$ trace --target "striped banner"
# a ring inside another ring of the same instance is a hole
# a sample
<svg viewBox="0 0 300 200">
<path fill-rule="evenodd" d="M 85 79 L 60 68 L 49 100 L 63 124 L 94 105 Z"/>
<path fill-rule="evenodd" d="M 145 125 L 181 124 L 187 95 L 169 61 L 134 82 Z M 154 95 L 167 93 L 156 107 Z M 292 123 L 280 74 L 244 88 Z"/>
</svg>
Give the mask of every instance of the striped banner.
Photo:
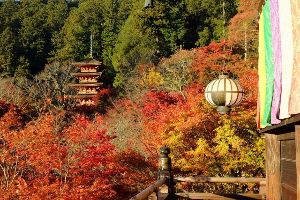
<svg viewBox="0 0 300 200">
<path fill-rule="evenodd" d="M 291 115 L 300 114 L 300 30 L 300 0 L 266 0 L 261 12 L 259 20 L 259 45 L 258 49 L 259 53 L 258 69 L 259 77 L 259 90 L 257 106 L 258 106 L 257 123 L 259 128 L 264 128 L 271 125 L 280 123 L 282 119 L 285 119 L 291 117 Z"/>
</svg>

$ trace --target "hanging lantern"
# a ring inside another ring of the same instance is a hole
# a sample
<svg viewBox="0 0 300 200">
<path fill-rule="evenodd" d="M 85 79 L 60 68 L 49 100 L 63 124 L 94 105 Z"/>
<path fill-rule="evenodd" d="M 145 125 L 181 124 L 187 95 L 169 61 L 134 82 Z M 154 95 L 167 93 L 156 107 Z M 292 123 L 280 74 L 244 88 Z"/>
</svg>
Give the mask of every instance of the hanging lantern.
<svg viewBox="0 0 300 200">
<path fill-rule="evenodd" d="M 230 107 L 233 106 L 237 105 L 242 101 L 244 94 L 244 92 L 242 88 L 239 83 L 235 80 L 230 79 L 228 75 L 226 74 L 222 74 L 221 76 L 220 74 L 218 79 L 214 80 L 208 84 L 205 90 L 205 97 L 208 102 L 212 105 L 217 106 L 217 111 L 222 114 L 226 114 L 230 111 Z"/>
</svg>

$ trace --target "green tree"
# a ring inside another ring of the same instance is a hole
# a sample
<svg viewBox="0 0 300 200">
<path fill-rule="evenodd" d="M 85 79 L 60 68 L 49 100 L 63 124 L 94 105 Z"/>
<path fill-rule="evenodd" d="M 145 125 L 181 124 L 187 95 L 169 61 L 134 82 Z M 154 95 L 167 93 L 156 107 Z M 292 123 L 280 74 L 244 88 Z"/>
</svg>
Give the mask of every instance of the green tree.
<svg viewBox="0 0 300 200">
<path fill-rule="evenodd" d="M 185 47 L 193 47 L 193 45 L 202 46 L 207 45 L 213 40 L 218 41 L 222 38 L 227 35 L 227 27 L 231 18 L 237 13 L 238 0 L 217 0 L 219 1 L 211 0 L 185 0 L 186 4 L 187 12 L 188 14 L 186 24 L 188 31 L 186 35 L 186 40 Z M 223 3 L 225 3 L 224 10 L 225 17 L 224 19 L 223 12 Z M 224 35 L 223 30 L 226 30 Z M 226 21 L 224 25 L 224 20 Z"/>
<path fill-rule="evenodd" d="M 71 10 L 70 14 L 65 23 L 60 33 L 57 37 L 55 41 L 57 51 L 55 55 L 57 59 L 67 59 L 82 60 L 88 56 L 90 51 L 90 36 L 93 35 L 93 42 L 94 54 L 95 58 L 101 58 L 102 48 L 101 35 L 103 20 L 102 4 L 100 1 L 88 0 L 80 3 L 78 8 Z"/>
<path fill-rule="evenodd" d="M 114 50 L 118 35 L 120 31 L 120 29 L 123 25 L 131 12 L 132 6 L 132 0 L 106 0 L 104 1 L 103 2 L 103 17 L 104 15 L 103 30 L 101 36 L 102 41 L 103 45 L 103 52 L 102 56 L 104 64 L 107 66 L 112 67 L 112 62 L 113 50 Z"/>
<path fill-rule="evenodd" d="M 168 59 L 163 60 L 159 65 L 159 69 L 158 70 L 162 76 L 163 78 L 162 89 L 169 92 L 177 92 L 181 94 L 184 99 L 186 99 L 186 95 L 184 89 L 194 81 L 195 81 L 196 74 L 192 71 L 192 67 L 191 66 L 193 59 L 195 55 L 195 51 L 191 51 L 181 50 L 183 51 L 179 51 L 174 54 Z"/>
<path fill-rule="evenodd" d="M 153 7 L 147 8 L 139 12 L 140 20 L 142 24 L 142 28 L 143 32 L 147 35 L 153 35 L 156 37 L 156 41 L 158 45 L 159 54 L 163 56 L 168 56 L 176 50 L 183 42 L 184 37 L 187 31 L 185 25 L 185 21 L 187 16 L 185 10 L 186 10 L 185 6 L 185 2 L 181 0 L 179 1 L 172 1 L 170 0 L 166 1 L 158 0 L 154 2 Z"/>
<path fill-rule="evenodd" d="M 9 26 L 0 34 L 0 71 L 2 74 L 2 76 L 8 75 L 12 75 L 14 73 L 15 67 L 14 69 L 16 57 L 15 53 L 16 47 L 16 42 L 15 35 Z"/>
<path fill-rule="evenodd" d="M 17 38 L 18 38 L 19 21 L 17 15 L 18 10 L 18 6 L 16 2 L 11 0 L 9 0 L 4 2 L 2 6 L 0 8 L 0 39 L 0 72 L 2 76 L 9 75 L 13 75 L 13 74 L 16 69 L 16 67 L 18 59 L 19 46 Z"/>
<path fill-rule="evenodd" d="M 157 44 L 155 41 L 155 37 L 150 35 L 145 35 L 141 30 L 140 24 L 137 23 L 138 17 L 135 13 L 132 13 L 127 20 L 121 30 L 119 34 L 117 42 L 112 59 L 113 65 L 116 72 L 118 73 L 115 80 L 114 85 L 119 87 L 122 83 L 122 79 L 126 78 L 135 68 L 139 64 L 155 62 L 156 64 L 158 61 L 158 57 L 156 53 L 157 48 Z"/>
<path fill-rule="evenodd" d="M 22 52 L 27 59 L 30 65 L 31 72 L 36 73 L 43 69 L 44 66 L 50 56 L 50 52 L 53 51 L 53 47 L 52 43 L 51 38 L 56 35 L 63 25 L 65 20 L 68 15 L 68 8 L 66 2 L 62 0 L 57 1 L 51 0 L 44 2 L 40 0 L 22 0 L 20 4 L 19 16 L 21 21 L 20 36 L 19 38 L 21 43 L 23 52 Z"/>
<path fill-rule="evenodd" d="M 59 37 L 59 33 L 61 29 L 64 25 L 65 21 L 67 18 L 69 14 L 69 10 L 68 5 L 65 0 L 48 0 L 47 4 L 45 7 L 46 14 L 47 18 L 46 17 L 45 26 L 47 27 L 48 43 L 49 53 L 51 50 L 51 55 L 54 54 L 55 49 L 54 42 L 54 38 Z"/>
<path fill-rule="evenodd" d="M 106 0 L 102 1 L 87 0 L 81 1 L 78 8 L 72 10 L 71 13 L 59 35 L 55 38 L 55 42 L 57 50 L 55 56 L 56 58 L 63 59 L 70 59 L 81 60 L 87 58 L 90 52 L 90 36 L 93 35 L 93 56 L 98 59 L 103 61 L 106 66 L 112 67 L 112 55 L 120 28 L 124 23 L 132 9 L 132 0 L 120 1 L 122 0 Z"/>
<path fill-rule="evenodd" d="M 21 21 L 21 25 L 19 38 L 21 45 L 22 50 L 22 54 L 27 58 L 30 64 L 30 68 L 31 72 L 36 73 L 41 70 L 46 62 L 47 52 L 47 38 L 45 22 L 47 17 L 45 10 L 45 4 L 38 0 L 22 0 L 20 4 L 19 16 Z"/>
<path fill-rule="evenodd" d="M 28 0 L 23 0 L 19 2 L 11 0 L 4 2 L 0 8 L 0 18 L 1 22 L 0 27 L 0 33 L 1 37 L 0 42 L 0 72 L 2 76 L 7 75 L 14 76 L 27 76 L 38 72 L 42 70 L 49 57 L 51 51 L 53 51 L 52 39 L 59 31 L 63 25 L 66 17 L 68 16 L 68 8 L 67 3 L 63 0 L 51 0 L 47 1 L 35 0 L 32 1 Z"/>
</svg>

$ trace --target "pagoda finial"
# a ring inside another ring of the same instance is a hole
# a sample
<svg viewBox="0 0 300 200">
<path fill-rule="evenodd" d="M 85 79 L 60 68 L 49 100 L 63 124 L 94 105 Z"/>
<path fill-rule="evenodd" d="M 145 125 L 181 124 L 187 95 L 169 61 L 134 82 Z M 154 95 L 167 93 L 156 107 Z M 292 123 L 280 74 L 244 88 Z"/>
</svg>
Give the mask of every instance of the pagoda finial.
<svg viewBox="0 0 300 200">
<path fill-rule="evenodd" d="M 93 60 L 93 35 L 91 32 L 90 39 L 90 56 Z"/>
</svg>

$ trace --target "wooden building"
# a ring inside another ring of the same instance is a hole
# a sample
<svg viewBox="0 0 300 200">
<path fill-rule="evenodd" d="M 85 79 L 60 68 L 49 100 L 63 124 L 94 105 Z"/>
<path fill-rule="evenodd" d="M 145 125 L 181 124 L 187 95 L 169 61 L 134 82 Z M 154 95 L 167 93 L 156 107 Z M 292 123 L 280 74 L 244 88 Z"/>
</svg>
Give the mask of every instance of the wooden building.
<svg viewBox="0 0 300 200">
<path fill-rule="evenodd" d="M 299 79 L 300 75 L 300 53 L 299 49 L 300 43 L 300 26 L 299 22 L 300 10 L 300 0 L 261 0 L 259 6 L 259 64 L 258 68 L 259 74 L 258 124 L 261 133 L 265 133 L 266 147 L 266 162 L 267 200 L 300 200 L 300 83 Z"/>
<path fill-rule="evenodd" d="M 77 93 L 76 98 L 78 98 L 80 106 L 81 105 L 85 105 L 90 106 L 95 105 L 95 102 L 94 97 L 96 96 L 102 85 L 101 81 L 100 83 L 100 79 L 102 72 L 102 63 L 94 59 L 90 59 L 83 62 L 78 62 L 73 64 L 80 69 L 80 72 L 75 73 L 71 74 L 74 75 L 77 79 L 78 83 L 69 84 L 71 85 L 69 86 L 76 88 L 78 92 Z"/>
<path fill-rule="evenodd" d="M 266 142 L 266 157 L 267 199 L 270 200 L 300 200 L 300 113 L 288 119 L 284 120 L 279 124 L 267 127 L 260 131 L 265 134 Z"/>
</svg>

